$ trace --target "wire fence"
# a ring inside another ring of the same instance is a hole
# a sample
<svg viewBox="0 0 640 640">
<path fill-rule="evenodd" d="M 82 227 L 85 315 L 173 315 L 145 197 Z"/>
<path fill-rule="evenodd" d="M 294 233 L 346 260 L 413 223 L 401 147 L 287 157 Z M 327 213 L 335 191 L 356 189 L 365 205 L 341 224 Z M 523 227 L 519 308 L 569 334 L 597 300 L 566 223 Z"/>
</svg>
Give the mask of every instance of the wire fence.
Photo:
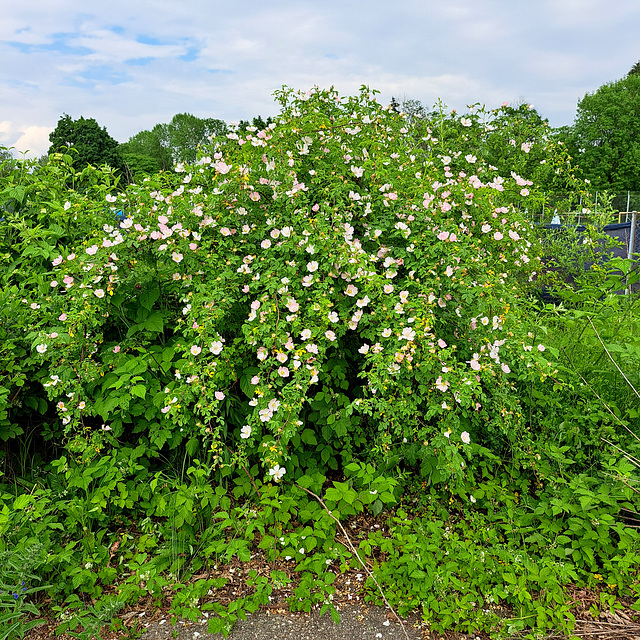
<svg viewBox="0 0 640 640">
<path fill-rule="evenodd" d="M 619 193 L 599 192 L 583 196 L 572 193 L 560 193 L 548 194 L 539 212 L 534 213 L 534 221 L 541 226 L 556 231 L 573 228 L 580 234 L 585 231 L 586 225 L 598 225 L 606 235 L 617 241 L 615 248 L 611 248 L 608 253 L 611 257 L 615 256 L 630 258 L 640 253 L 640 191 L 628 191 Z"/>
<path fill-rule="evenodd" d="M 533 213 L 534 221 L 539 224 L 555 224 L 567 226 L 577 226 L 591 224 L 601 225 L 630 223 L 633 211 L 640 211 L 640 191 L 628 191 L 613 193 L 608 191 L 602 192 L 595 192 L 584 197 L 574 193 L 556 193 L 546 194 L 545 199 L 538 210 Z"/>
</svg>

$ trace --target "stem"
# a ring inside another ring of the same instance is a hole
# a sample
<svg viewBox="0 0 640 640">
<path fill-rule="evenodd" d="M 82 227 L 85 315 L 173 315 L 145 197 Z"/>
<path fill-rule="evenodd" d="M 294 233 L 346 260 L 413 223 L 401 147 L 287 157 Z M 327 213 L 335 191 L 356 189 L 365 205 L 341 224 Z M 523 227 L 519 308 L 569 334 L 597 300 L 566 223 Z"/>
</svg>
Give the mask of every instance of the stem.
<svg viewBox="0 0 640 640">
<path fill-rule="evenodd" d="M 240 462 L 240 464 L 248 477 L 258 496 L 260 500 L 261 499 L 261 495 L 259 490 L 256 485 L 251 475 L 244 464 L 244 463 Z M 233 455 L 233 453 L 230 448 L 225 444 L 227 443 L 223 443 L 224 446 L 231 455 Z"/>
<path fill-rule="evenodd" d="M 400 624 L 405 637 L 410 640 L 403 622 L 388 601 L 383 591 L 375 577 L 361 558 L 358 553 L 342 524 L 339 521 L 326 506 L 323 500 L 316 494 L 310 490 L 296 483 L 297 486 L 315 498 L 333 520 L 337 523 L 346 539 L 349 547 L 352 552 L 356 557 L 368 575 L 373 581 L 377 587 L 386 605 L 393 614 Z"/>
<path fill-rule="evenodd" d="M 15 393 L 9 401 L 10 406 L 12 404 L 18 396 L 20 392 L 22 389 L 20 386 L 16 391 Z"/>
<path fill-rule="evenodd" d="M 628 379 L 612 357 L 600 336 L 590 317 L 589 321 L 594 331 L 604 350 L 611 361 L 619 372 L 638 398 L 640 398 L 640 395 L 633 385 Z"/>
</svg>

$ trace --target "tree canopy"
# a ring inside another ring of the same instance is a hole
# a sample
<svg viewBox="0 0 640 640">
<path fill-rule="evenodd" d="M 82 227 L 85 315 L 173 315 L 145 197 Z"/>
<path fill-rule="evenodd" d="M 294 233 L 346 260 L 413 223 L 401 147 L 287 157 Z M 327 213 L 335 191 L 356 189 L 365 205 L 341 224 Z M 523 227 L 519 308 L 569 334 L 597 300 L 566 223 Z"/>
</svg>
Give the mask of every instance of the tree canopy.
<svg viewBox="0 0 640 640">
<path fill-rule="evenodd" d="M 631 74 L 622 79 L 605 84 L 592 93 L 587 93 L 578 104 L 576 118 L 569 134 L 569 139 L 573 153 L 579 160 L 582 172 L 595 189 L 632 190 L 640 190 L 640 75 L 632 70 Z"/>
<path fill-rule="evenodd" d="M 0 147 L 0 176 L 6 175 L 7 173 L 11 171 L 15 163 L 15 160 L 10 150 L 4 147 Z"/>
<path fill-rule="evenodd" d="M 224 133 L 227 128 L 225 121 L 213 118 L 200 118 L 188 113 L 181 113 L 173 116 L 172 120 L 165 126 L 169 149 L 175 162 L 195 162 L 198 146 L 210 143 L 212 137 Z"/>
<path fill-rule="evenodd" d="M 257 130 L 262 130 L 267 128 L 275 120 L 271 117 L 267 117 L 266 120 L 259 115 L 253 118 L 252 121 L 245 120 L 241 120 L 238 124 L 238 131 L 244 133 L 248 131 L 250 127 L 252 127 Z"/>
<path fill-rule="evenodd" d="M 165 145 L 163 125 L 156 125 L 152 131 L 144 130 L 131 137 L 127 142 L 120 145 L 119 150 L 127 166 L 128 172 L 133 177 L 140 173 L 150 174 L 164 170 L 169 170 L 173 164 L 170 149 Z"/>
<path fill-rule="evenodd" d="M 175 163 L 195 162 L 199 146 L 210 143 L 213 136 L 223 134 L 228 128 L 224 121 L 213 118 L 200 118 L 188 113 L 180 113 L 173 116 L 170 122 L 157 124 L 150 130 L 144 130 L 133 136 L 126 143 L 120 144 L 120 151 L 132 176 L 141 173 L 153 174 L 157 171 L 170 169 Z"/>
<path fill-rule="evenodd" d="M 64 114 L 60 118 L 56 127 L 49 137 L 51 144 L 48 153 L 64 152 L 71 147 L 76 151 L 73 155 L 75 168 L 84 169 L 89 164 L 97 167 L 105 164 L 114 169 L 123 170 L 123 163 L 118 150 L 118 142 L 110 136 L 105 127 L 101 127 L 95 119 L 81 117 L 74 121 L 68 114 Z"/>
</svg>

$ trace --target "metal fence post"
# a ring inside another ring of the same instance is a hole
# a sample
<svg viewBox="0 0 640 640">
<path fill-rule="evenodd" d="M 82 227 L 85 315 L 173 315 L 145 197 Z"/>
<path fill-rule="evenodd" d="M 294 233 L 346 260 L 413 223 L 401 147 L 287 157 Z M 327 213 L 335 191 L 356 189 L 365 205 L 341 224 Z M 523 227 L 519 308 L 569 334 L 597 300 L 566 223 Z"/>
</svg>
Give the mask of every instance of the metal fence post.
<svg viewBox="0 0 640 640">
<path fill-rule="evenodd" d="M 631 258 L 635 251 L 635 239 L 636 233 L 637 215 L 637 211 L 632 211 L 632 219 L 631 223 L 630 236 L 628 248 L 627 258 Z M 628 285 L 625 289 L 625 295 L 629 295 L 631 291 Z"/>
<path fill-rule="evenodd" d="M 628 189 L 627 196 L 627 203 L 625 215 L 625 222 L 629 221 L 628 220 L 628 216 L 630 204 L 630 192 Z"/>
</svg>

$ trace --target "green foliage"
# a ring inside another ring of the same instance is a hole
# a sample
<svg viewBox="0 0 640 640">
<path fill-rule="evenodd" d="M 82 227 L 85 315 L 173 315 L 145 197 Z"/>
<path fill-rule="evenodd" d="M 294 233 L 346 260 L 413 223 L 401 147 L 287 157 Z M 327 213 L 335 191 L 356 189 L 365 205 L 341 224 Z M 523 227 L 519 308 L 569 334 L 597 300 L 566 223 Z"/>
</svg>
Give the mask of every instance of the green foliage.
<svg viewBox="0 0 640 640">
<path fill-rule="evenodd" d="M 413 457 L 434 461 L 441 481 L 462 482 L 469 439 L 501 455 L 512 455 L 523 435 L 514 384 L 551 367 L 537 347 L 534 352 L 518 318 L 514 286 L 533 272 L 538 257 L 529 240 L 530 224 L 507 202 L 526 199 L 519 175 L 504 181 L 491 166 L 461 150 L 449 158 L 440 149 L 476 147 L 465 118 L 440 124 L 449 131 L 423 149 L 400 117 L 384 109 L 366 94 L 342 100 L 332 93 L 316 92 L 305 98 L 285 89 L 279 95 L 284 111 L 268 129 L 242 137 L 233 132 L 195 166 L 179 166 L 169 185 L 150 179 L 109 200 L 76 246 L 60 252 L 54 259 L 51 284 L 34 317 L 41 328 L 32 334 L 31 353 L 48 367 L 48 399 L 57 406 L 66 437 L 105 447 L 136 440 L 155 450 L 185 446 L 191 455 L 204 440 L 221 472 L 231 463 L 259 457 L 276 481 L 289 469 L 337 468 L 364 447 L 389 464 L 397 464 L 399 445 L 417 446 Z M 110 223 L 117 208 L 130 216 L 118 227 Z M 464 164 L 473 176 L 453 171 Z"/>
<path fill-rule="evenodd" d="M 156 125 L 152 131 L 141 131 L 126 142 L 119 145 L 119 151 L 128 166 L 129 172 L 133 178 L 142 173 L 149 174 L 169 170 L 172 165 L 171 153 L 164 143 L 162 125 Z"/>
<path fill-rule="evenodd" d="M 580 227 L 575 226 L 575 218 L 564 219 L 564 224 L 547 228 L 541 225 L 537 228 L 537 234 L 544 249 L 544 270 L 537 279 L 556 294 L 563 290 L 564 300 L 569 300 L 580 290 L 582 298 L 593 296 L 598 299 L 597 292 L 603 288 L 609 289 L 607 281 L 608 275 L 617 269 L 617 261 L 610 260 L 614 248 L 619 243 L 604 232 L 604 227 L 611 222 L 613 214 L 611 206 L 612 196 L 605 191 L 599 194 L 599 205 L 597 213 L 591 210 L 589 201 L 585 201 L 581 211 L 582 219 L 586 224 Z"/>
<path fill-rule="evenodd" d="M 10 150 L 4 147 L 0 146 L 0 176 L 6 175 L 11 171 L 14 166 L 16 162 Z"/>
<path fill-rule="evenodd" d="M 261 116 L 256 116 L 250 121 L 241 120 L 238 124 L 237 129 L 240 132 L 244 133 L 263 130 L 267 129 L 270 124 L 274 121 L 272 117 L 267 117 L 266 121 Z M 219 133 L 223 133 L 222 131 Z"/>
<path fill-rule="evenodd" d="M 519 195 L 515 189 L 511 195 L 511 200 L 519 207 L 533 212 L 550 205 L 548 198 L 553 195 L 555 208 L 559 205 L 556 194 L 578 198 L 582 193 L 583 184 L 578 181 L 564 140 L 532 106 L 525 103 L 513 105 L 504 104 L 498 108 L 490 109 L 483 105 L 477 104 L 470 106 L 468 113 L 462 116 L 453 111 L 449 112 L 441 102 L 430 112 L 417 100 L 405 100 L 398 108 L 420 145 L 432 153 L 436 153 L 440 147 L 452 149 L 450 165 L 454 173 L 460 171 L 471 174 L 472 165 L 478 162 L 494 168 L 502 178 L 510 176 L 521 189 Z M 470 163 L 468 157 L 475 159 Z"/>
<path fill-rule="evenodd" d="M 638 324 L 638 295 L 619 295 L 635 288 L 639 280 L 637 265 L 629 259 L 614 258 L 601 264 L 595 263 L 590 270 L 591 282 L 579 287 L 557 288 L 556 293 L 562 302 L 563 307 L 548 306 L 541 313 L 550 326 L 549 338 L 561 354 L 560 363 L 571 371 L 579 374 L 580 381 L 589 385 L 588 391 L 594 391 L 616 410 L 616 415 L 633 405 L 634 392 L 632 387 L 637 387 L 640 381 L 637 374 L 640 363 L 640 354 L 637 334 Z"/>
<path fill-rule="evenodd" d="M 639 362 L 637 297 L 617 295 L 638 282 L 632 262 L 601 259 L 597 228 L 587 230 L 587 244 L 555 244 L 556 266 L 594 263 L 586 275 L 554 290 L 562 304 L 542 305 L 533 297 L 549 242 L 537 235 L 525 213 L 545 201 L 549 184 L 580 190 L 563 147 L 555 144 L 543 119 L 526 106 L 456 113 L 386 110 L 367 89 L 345 99 L 330 91 L 295 92 L 286 88 L 277 93 L 283 112 L 264 127 L 238 127 L 199 151 L 197 158 L 121 189 L 108 168 L 75 170 L 71 155 L 53 154 L 45 166 L 18 162 L 2 177 L 0 256 L 0 427 L 7 476 L 0 488 L 0 552 L 22 559 L 40 544 L 25 587 L 46 583 L 63 632 L 90 639 L 131 602 L 172 598 L 171 616 L 191 618 L 210 611 L 211 630 L 227 633 L 235 621 L 264 604 L 285 583 L 291 590 L 290 608 L 307 612 L 316 604 L 336 618 L 332 600 L 337 574 L 361 570 L 354 548 L 402 614 L 417 609 L 434 629 L 507 634 L 574 627 L 566 585 L 604 589 L 600 605 L 615 609 L 619 598 L 636 592 L 639 536 L 621 520 L 639 504 L 630 487 L 638 472 L 618 451 L 638 457 L 636 401 L 621 371 L 636 385 Z M 244 597 L 223 606 L 215 594 L 227 584 L 221 566 L 262 561 L 296 568 L 295 575 L 276 569 L 243 572 Z M 372 578 L 364 581 L 370 600 L 380 597 Z M 358 532 L 342 525 L 366 520 L 372 527 Z M 14 574 L 2 578 L 14 590 L 22 578 Z M 22 625 L 26 608 L 10 619 Z"/>
<path fill-rule="evenodd" d="M 113 169 L 122 171 L 123 167 L 122 159 L 119 154 L 117 141 L 110 136 L 105 127 L 100 127 L 95 119 L 81 117 L 74 121 L 69 115 L 64 114 L 60 118 L 56 127 L 49 137 L 51 144 L 48 154 L 63 153 L 71 149 L 75 150 L 73 157 L 74 164 L 81 172 L 88 164 L 98 168 L 106 164 Z"/>
<path fill-rule="evenodd" d="M 119 151 L 126 163 L 130 180 L 161 171 L 167 171 L 176 163 L 195 162 L 199 148 L 211 144 L 212 138 L 222 135 L 226 132 L 227 126 L 222 120 L 211 118 L 200 118 L 188 113 L 175 114 L 169 123 L 155 125 L 153 129 L 140 132 L 119 146 Z"/>
<path fill-rule="evenodd" d="M 124 162 L 126 166 L 127 178 L 129 182 L 142 179 L 146 176 L 159 172 L 162 168 L 155 158 L 142 154 L 129 152 L 125 151 L 125 145 L 120 145 L 119 150 Z"/>
<path fill-rule="evenodd" d="M 98 601 L 96 605 L 87 606 L 86 602 L 74 595 L 69 597 L 66 601 L 67 607 L 54 607 L 54 611 L 60 613 L 63 620 L 56 628 L 56 634 L 62 634 L 82 640 L 93 640 L 100 637 L 101 628 L 110 623 L 118 612 L 124 605 L 123 601 L 113 597 L 106 597 Z"/>
<path fill-rule="evenodd" d="M 32 572 L 42 564 L 42 545 L 35 543 L 10 550 L 0 550 L 0 640 L 13 640 L 19 638 L 23 638 L 26 633 L 40 624 L 42 620 L 32 618 L 40 614 L 37 608 L 30 600 L 32 595 L 47 588 L 36 583 L 40 580 Z M 29 620 L 24 619 L 29 616 Z"/>
<path fill-rule="evenodd" d="M 211 118 L 200 118 L 188 113 L 182 113 L 174 115 L 166 127 L 167 135 L 174 162 L 192 163 L 196 161 L 198 151 L 201 146 L 210 144 L 212 138 L 222 135 L 226 132 L 227 126 L 222 120 Z"/>
<path fill-rule="evenodd" d="M 612 189 L 616 191 L 636 190 L 640 189 L 639 171 L 640 163 L 640 127 L 639 123 L 640 105 L 640 74 L 631 73 L 623 79 L 604 84 L 593 93 L 588 93 L 578 104 L 576 117 L 570 133 L 569 139 L 573 154 L 579 159 L 580 167 L 585 178 L 590 180 L 592 189 Z"/>
<path fill-rule="evenodd" d="M 3 213 L 0 223 L 0 254 L 2 261 L 0 272 L 0 441 L 6 442 L 36 430 L 50 440 L 53 433 L 47 430 L 55 420 L 41 386 L 41 361 L 31 358 L 29 343 L 33 336 L 29 332 L 35 328 L 25 316 L 37 308 L 36 298 L 48 296 L 50 263 L 55 252 L 78 241 L 92 224 L 91 216 L 103 214 L 104 205 L 100 202 L 117 182 L 109 170 L 97 170 L 90 167 L 75 172 L 70 155 L 54 154 L 49 162 L 41 168 L 31 161 L 18 161 L 3 178 L 0 190 L 0 209 Z M 7 456 L 3 464 L 24 459 L 22 455 Z M 83 184 L 81 193 L 68 187 L 75 184 Z"/>
</svg>

